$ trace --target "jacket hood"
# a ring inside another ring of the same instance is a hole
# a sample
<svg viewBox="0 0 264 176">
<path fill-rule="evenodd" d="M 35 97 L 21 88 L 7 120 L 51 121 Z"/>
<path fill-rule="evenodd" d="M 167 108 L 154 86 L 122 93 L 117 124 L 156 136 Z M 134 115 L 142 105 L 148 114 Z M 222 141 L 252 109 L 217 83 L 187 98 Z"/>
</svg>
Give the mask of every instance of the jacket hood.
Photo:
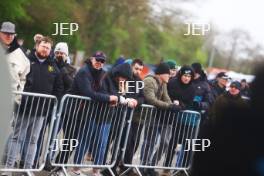
<svg viewBox="0 0 264 176">
<path fill-rule="evenodd" d="M 121 64 L 113 67 L 111 71 L 111 73 L 114 78 L 117 77 L 123 77 L 129 79 L 133 78 L 132 77 L 132 71 L 131 66 L 127 63 L 123 63 L 125 64 Z"/>
</svg>

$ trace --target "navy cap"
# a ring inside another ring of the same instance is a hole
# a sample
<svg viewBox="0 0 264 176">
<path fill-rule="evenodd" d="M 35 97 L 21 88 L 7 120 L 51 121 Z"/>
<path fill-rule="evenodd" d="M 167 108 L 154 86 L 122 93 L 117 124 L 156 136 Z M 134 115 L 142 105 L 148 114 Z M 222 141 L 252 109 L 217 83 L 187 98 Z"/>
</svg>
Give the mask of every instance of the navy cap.
<svg viewBox="0 0 264 176">
<path fill-rule="evenodd" d="M 241 83 L 238 81 L 233 81 L 230 85 L 230 87 L 234 87 L 240 90 L 241 90 Z"/>
<path fill-rule="evenodd" d="M 94 57 L 97 59 L 101 59 L 106 60 L 106 55 L 101 51 L 97 51 L 91 56 Z"/>
</svg>

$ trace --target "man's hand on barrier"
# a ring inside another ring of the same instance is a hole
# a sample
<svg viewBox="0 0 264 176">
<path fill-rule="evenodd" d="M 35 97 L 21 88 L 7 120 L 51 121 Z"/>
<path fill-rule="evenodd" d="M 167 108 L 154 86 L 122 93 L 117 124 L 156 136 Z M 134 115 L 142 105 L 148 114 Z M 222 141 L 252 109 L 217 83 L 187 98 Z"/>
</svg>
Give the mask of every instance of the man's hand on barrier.
<svg viewBox="0 0 264 176">
<path fill-rule="evenodd" d="M 128 103 L 128 107 L 133 108 L 135 108 L 136 107 L 138 103 L 136 99 L 130 98 L 128 98 L 126 99 Z"/>
<path fill-rule="evenodd" d="M 174 100 L 173 103 L 174 104 L 178 106 L 180 105 L 180 104 L 178 100 Z"/>
<path fill-rule="evenodd" d="M 110 95 L 110 106 L 116 106 L 118 102 L 118 97 L 114 95 Z"/>
</svg>

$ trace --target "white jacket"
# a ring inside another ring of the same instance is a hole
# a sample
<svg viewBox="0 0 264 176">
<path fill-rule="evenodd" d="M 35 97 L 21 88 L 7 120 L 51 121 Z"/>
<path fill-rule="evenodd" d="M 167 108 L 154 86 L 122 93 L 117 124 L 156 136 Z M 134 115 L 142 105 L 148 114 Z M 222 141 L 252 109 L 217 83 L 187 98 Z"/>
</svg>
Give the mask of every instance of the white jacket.
<svg viewBox="0 0 264 176">
<path fill-rule="evenodd" d="M 29 73 L 30 69 L 30 64 L 29 60 L 20 48 L 17 48 L 17 49 L 7 55 L 7 61 L 9 65 L 9 68 L 11 76 L 11 85 L 12 91 L 23 91 L 26 81 L 26 75 Z M 15 98 L 15 102 L 20 103 L 20 96 L 16 96 Z"/>
</svg>

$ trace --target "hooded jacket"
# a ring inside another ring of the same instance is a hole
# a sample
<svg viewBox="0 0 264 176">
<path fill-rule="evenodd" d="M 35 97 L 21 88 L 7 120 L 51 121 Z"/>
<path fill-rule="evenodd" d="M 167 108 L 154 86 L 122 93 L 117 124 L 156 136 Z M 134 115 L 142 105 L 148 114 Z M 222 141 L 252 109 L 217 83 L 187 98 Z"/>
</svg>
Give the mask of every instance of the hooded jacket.
<svg viewBox="0 0 264 176">
<path fill-rule="evenodd" d="M 112 69 L 108 72 L 103 81 L 103 92 L 108 93 L 112 95 L 116 95 L 118 96 L 122 94 L 120 93 L 119 92 L 119 84 L 116 80 L 117 77 L 120 77 L 127 78 L 127 80 L 131 80 L 132 78 L 132 71 L 131 66 L 127 63 L 123 63 L 125 64 L 120 64 L 116 66 L 112 67 Z M 125 96 L 124 94 L 123 96 Z"/>
<path fill-rule="evenodd" d="M 65 94 L 69 92 L 72 86 L 72 85 L 74 78 L 74 77 L 76 73 L 76 69 L 74 67 L 67 63 L 62 60 L 56 60 L 56 63 L 60 71 L 61 71 L 63 83 L 64 85 L 64 89 L 63 94 Z"/>
<path fill-rule="evenodd" d="M 177 100 L 179 101 L 179 106 L 180 104 L 181 109 L 187 109 L 191 108 L 192 103 L 194 98 L 195 92 L 195 90 L 192 84 L 192 83 L 187 84 L 183 84 L 178 76 L 169 81 L 168 86 L 168 92 L 170 97 L 172 101 Z"/>
<path fill-rule="evenodd" d="M 195 90 L 195 94 L 194 101 L 200 102 L 199 103 L 199 107 L 197 107 L 197 110 L 203 110 L 208 111 L 210 107 L 213 103 L 214 99 L 212 93 L 211 88 L 208 82 L 207 81 L 206 74 L 202 75 L 197 79 L 193 80 L 193 85 Z"/>
<path fill-rule="evenodd" d="M 194 74 L 190 66 L 183 66 L 178 73 L 176 77 L 170 80 L 168 84 L 168 91 L 171 101 L 178 100 L 180 105 L 181 109 L 187 109 L 191 107 L 194 97 L 195 93 L 195 90 L 192 84 Z M 184 71 L 186 70 L 190 70 L 192 71 L 191 73 L 192 79 L 189 84 L 185 84 L 181 81 L 181 77 L 184 75 Z"/>
</svg>

